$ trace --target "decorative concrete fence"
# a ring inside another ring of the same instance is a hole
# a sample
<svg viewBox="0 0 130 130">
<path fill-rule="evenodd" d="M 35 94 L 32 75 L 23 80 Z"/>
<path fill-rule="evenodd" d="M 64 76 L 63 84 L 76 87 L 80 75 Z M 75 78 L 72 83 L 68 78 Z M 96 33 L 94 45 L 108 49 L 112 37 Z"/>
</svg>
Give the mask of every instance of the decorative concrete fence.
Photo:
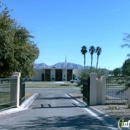
<svg viewBox="0 0 130 130">
<path fill-rule="evenodd" d="M 90 105 L 105 104 L 105 100 L 106 90 L 106 78 L 107 77 L 103 76 L 99 79 L 97 79 L 97 74 L 95 73 L 91 73 L 90 76 L 90 100 L 89 105 Z"/>
<path fill-rule="evenodd" d="M 127 90 L 127 102 L 130 106 L 130 86 Z"/>
<path fill-rule="evenodd" d="M 102 105 L 106 103 L 106 78 L 107 77 L 103 76 L 99 79 L 97 79 L 97 74 L 95 73 L 91 73 L 90 76 L 90 94 L 89 101 L 89 105 Z M 126 103 L 130 105 L 130 86 L 126 91 L 125 89 L 125 87 L 123 87 L 123 90 L 125 90 L 125 91 L 123 91 L 124 92 L 120 94 L 123 95 L 121 94 L 126 93 L 126 98 L 124 98 L 122 99 L 122 96 L 113 97 L 111 95 L 111 98 L 115 99 L 113 100 L 118 99 L 118 103 L 120 100 L 123 100 L 125 103 L 126 105 Z M 122 89 L 121 87 L 120 89 Z"/>
</svg>

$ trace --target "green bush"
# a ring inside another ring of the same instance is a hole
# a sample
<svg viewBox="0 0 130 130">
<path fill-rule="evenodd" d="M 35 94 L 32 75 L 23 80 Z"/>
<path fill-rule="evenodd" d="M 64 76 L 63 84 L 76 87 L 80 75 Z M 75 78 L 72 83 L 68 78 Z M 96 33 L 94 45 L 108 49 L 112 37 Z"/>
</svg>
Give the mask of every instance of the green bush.
<svg viewBox="0 0 130 130">
<path fill-rule="evenodd" d="M 78 77 L 80 81 L 77 85 L 78 86 L 83 85 L 84 80 L 87 80 L 90 75 L 90 73 L 97 73 L 97 77 L 98 79 L 102 77 L 100 76 L 106 75 L 104 76 L 108 77 L 108 71 L 105 69 L 100 69 L 100 68 L 96 70 L 95 68 L 92 68 L 83 70 L 82 71 L 79 75 Z"/>
</svg>

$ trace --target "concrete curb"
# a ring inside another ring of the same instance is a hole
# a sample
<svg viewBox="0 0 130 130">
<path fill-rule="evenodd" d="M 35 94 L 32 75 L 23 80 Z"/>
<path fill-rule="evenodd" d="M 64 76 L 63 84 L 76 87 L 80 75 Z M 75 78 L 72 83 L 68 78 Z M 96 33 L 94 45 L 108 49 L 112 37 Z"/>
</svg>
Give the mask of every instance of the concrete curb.
<svg viewBox="0 0 130 130">
<path fill-rule="evenodd" d="M 21 104 L 20 108 L 24 109 L 28 109 L 29 107 L 37 97 L 38 97 L 39 93 L 34 93 L 33 95 L 26 100 Z"/>
<path fill-rule="evenodd" d="M 92 115 L 94 115 L 99 118 L 100 118 L 100 121 L 101 119 L 104 123 L 105 124 L 111 127 L 117 128 L 117 120 L 104 113 L 97 109 L 91 106 L 89 106 L 83 101 L 74 97 L 74 96 L 70 94 L 66 94 L 69 96 L 74 100 L 78 102 L 81 106 L 82 107 L 86 108 L 87 109 L 91 112 L 94 114 Z"/>
<path fill-rule="evenodd" d="M 83 105 L 83 107 L 88 105 L 83 101 L 74 97 L 72 94 L 68 93 L 67 95 L 69 96 L 73 99 L 79 102 L 82 107 Z"/>
<path fill-rule="evenodd" d="M 4 116 L 18 112 L 28 109 L 29 107 L 37 97 L 38 97 L 39 93 L 36 93 L 34 94 L 23 102 L 24 103 L 20 104 L 22 105 L 17 108 L 12 108 L 8 110 L 1 111 L 0 113 L 0 117 Z"/>
</svg>

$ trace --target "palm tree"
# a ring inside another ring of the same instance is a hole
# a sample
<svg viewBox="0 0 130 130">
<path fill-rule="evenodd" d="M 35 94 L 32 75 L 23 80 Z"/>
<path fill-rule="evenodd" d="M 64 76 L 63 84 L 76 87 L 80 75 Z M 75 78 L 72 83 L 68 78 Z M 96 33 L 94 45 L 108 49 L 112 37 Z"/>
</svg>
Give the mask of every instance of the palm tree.
<svg viewBox="0 0 130 130">
<path fill-rule="evenodd" d="M 97 70 L 99 58 L 100 53 L 101 55 L 102 50 L 100 46 L 99 45 L 96 49 L 97 57 L 96 70 Z"/>
<path fill-rule="evenodd" d="M 84 71 L 85 69 L 86 57 L 85 56 L 87 52 L 87 47 L 86 46 L 82 46 L 81 48 L 81 52 L 84 56 Z"/>
<path fill-rule="evenodd" d="M 93 55 L 95 52 L 95 47 L 94 46 L 90 46 L 89 50 L 91 57 L 91 68 L 92 70 L 93 59 Z"/>
</svg>

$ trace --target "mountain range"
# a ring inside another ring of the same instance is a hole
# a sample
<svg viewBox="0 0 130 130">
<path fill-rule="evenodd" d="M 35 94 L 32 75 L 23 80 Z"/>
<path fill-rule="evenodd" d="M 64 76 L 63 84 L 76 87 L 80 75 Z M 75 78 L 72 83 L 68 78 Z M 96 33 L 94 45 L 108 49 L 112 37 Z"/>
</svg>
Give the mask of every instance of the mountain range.
<svg viewBox="0 0 130 130">
<path fill-rule="evenodd" d="M 34 65 L 34 69 L 38 69 L 51 68 L 65 68 L 67 64 L 67 68 L 79 69 L 83 69 L 84 67 L 84 66 L 77 64 L 69 62 L 65 63 L 66 62 L 60 62 L 53 65 L 50 65 L 50 66 L 44 63 L 35 63 Z M 89 66 L 86 66 L 86 68 L 89 68 Z"/>
</svg>

